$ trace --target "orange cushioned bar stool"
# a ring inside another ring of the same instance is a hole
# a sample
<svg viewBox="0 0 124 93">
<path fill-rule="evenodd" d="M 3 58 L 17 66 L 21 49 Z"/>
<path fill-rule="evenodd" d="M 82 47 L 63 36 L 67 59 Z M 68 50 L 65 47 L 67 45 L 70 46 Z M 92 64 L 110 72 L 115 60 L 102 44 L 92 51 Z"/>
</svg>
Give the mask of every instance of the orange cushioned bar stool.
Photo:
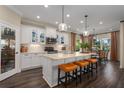
<svg viewBox="0 0 124 93">
<path fill-rule="evenodd" d="M 84 60 L 79 61 L 73 63 L 77 65 L 80 67 L 79 73 L 80 71 L 80 83 L 82 80 L 82 74 L 85 74 L 87 71 L 88 73 L 89 67 L 89 62 Z M 82 72 L 83 72 L 84 73 L 82 73 Z"/>
<path fill-rule="evenodd" d="M 91 59 L 87 59 L 85 60 L 89 61 L 90 65 L 90 68 L 93 76 L 93 69 L 95 69 L 97 74 L 97 65 L 98 60 L 95 58 L 89 58 Z M 95 64 L 95 68 L 94 66 Z"/>
<path fill-rule="evenodd" d="M 62 83 L 64 83 L 65 87 L 67 87 L 68 79 L 70 80 L 70 78 L 75 79 L 76 81 L 76 85 L 77 87 L 77 68 L 78 66 L 72 63 L 66 63 L 68 64 L 64 64 L 58 65 L 58 86 L 60 82 Z M 62 70 L 65 74 L 65 76 L 61 77 L 60 78 L 60 73 Z M 63 79 L 65 79 L 64 82 L 63 81 Z M 73 73 L 73 74 L 70 73 L 74 72 Z"/>
</svg>

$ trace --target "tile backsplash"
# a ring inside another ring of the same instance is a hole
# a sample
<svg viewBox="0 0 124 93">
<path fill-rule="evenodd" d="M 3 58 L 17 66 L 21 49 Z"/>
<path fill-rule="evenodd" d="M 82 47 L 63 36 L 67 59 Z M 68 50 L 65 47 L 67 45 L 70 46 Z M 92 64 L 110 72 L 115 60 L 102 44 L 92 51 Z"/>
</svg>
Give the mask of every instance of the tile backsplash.
<svg viewBox="0 0 124 93">
<path fill-rule="evenodd" d="M 29 44 L 26 45 L 25 43 L 26 48 L 28 46 L 28 51 L 26 52 L 31 53 L 35 53 L 44 52 L 45 47 L 53 47 L 55 51 L 56 49 L 58 52 L 62 51 L 62 50 L 64 46 L 66 50 L 69 50 L 69 47 L 65 45 L 61 44 L 55 44 L 51 45 L 37 44 L 31 44 L 27 45 Z M 24 45 L 23 46 L 24 48 Z"/>
<path fill-rule="evenodd" d="M 29 51 L 27 52 L 34 53 L 35 51 L 35 53 L 39 52 L 43 52 L 43 47 L 39 44 L 30 44 L 29 47 Z"/>
</svg>

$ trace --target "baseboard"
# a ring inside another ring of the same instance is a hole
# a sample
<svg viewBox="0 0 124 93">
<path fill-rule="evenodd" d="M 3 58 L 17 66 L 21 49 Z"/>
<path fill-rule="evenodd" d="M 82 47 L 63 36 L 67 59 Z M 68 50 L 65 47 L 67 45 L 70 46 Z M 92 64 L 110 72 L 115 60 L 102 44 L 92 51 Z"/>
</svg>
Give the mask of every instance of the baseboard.
<svg viewBox="0 0 124 93">
<path fill-rule="evenodd" d="M 38 66 L 36 66 L 25 68 L 21 69 L 21 71 L 24 71 L 33 69 L 42 67 L 42 65 Z"/>
<path fill-rule="evenodd" d="M 58 85 L 56 84 L 51 85 L 49 82 L 48 80 L 47 82 L 47 80 L 43 75 L 43 78 L 49 86 L 51 88 L 55 87 L 56 86 Z"/>
</svg>

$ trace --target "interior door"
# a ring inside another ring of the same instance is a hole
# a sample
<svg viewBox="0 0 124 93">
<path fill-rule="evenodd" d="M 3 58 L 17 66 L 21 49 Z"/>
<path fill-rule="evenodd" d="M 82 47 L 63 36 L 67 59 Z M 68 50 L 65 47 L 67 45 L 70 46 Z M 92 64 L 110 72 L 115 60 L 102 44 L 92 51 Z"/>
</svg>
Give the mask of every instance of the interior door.
<svg viewBox="0 0 124 93">
<path fill-rule="evenodd" d="M 16 58 L 16 30 L 10 27 L 11 26 L 4 25 L 0 25 L 0 34 L 1 32 L 0 36 L 1 34 L 0 39 L 0 81 L 7 78 L 11 76 L 17 72 L 16 69 L 17 71 L 16 66 L 16 60 L 15 62 Z"/>
</svg>

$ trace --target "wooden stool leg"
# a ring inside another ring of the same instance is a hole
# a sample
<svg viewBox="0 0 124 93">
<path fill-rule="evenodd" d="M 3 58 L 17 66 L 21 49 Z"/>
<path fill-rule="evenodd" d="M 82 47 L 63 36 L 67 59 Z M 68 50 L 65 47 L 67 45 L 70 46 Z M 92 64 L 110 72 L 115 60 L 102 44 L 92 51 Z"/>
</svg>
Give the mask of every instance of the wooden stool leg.
<svg viewBox="0 0 124 93">
<path fill-rule="evenodd" d="M 93 63 L 91 63 L 91 73 L 93 77 Z"/>
<path fill-rule="evenodd" d="M 75 70 L 76 80 L 76 88 L 77 86 L 77 69 Z"/>
<path fill-rule="evenodd" d="M 67 76 L 68 78 L 67 72 L 65 72 L 65 89 L 67 86 Z"/>
<path fill-rule="evenodd" d="M 70 73 L 68 71 L 68 77 L 70 83 L 71 80 Z"/>
<path fill-rule="evenodd" d="M 86 71 L 87 69 L 85 65 L 84 70 L 84 75 L 86 79 L 87 77 L 87 72 Z"/>
<path fill-rule="evenodd" d="M 75 72 L 73 71 L 72 75 L 73 73 L 73 77 Z"/>
<path fill-rule="evenodd" d="M 96 61 L 96 74 L 97 72 L 97 65 L 98 65 Z"/>
<path fill-rule="evenodd" d="M 91 72 L 88 70 L 90 70 L 90 66 L 88 64 L 87 67 L 87 73 Z"/>
<path fill-rule="evenodd" d="M 90 65 L 91 64 L 87 65 L 87 68 L 88 80 L 90 76 L 89 77 L 90 71 Z"/>
<path fill-rule="evenodd" d="M 80 83 L 82 80 L 82 67 L 80 67 Z"/>
<path fill-rule="evenodd" d="M 60 76 L 60 69 L 58 67 L 58 84 L 59 86 Z"/>
<path fill-rule="evenodd" d="M 86 76 L 88 79 L 88 64 L 86 67 Z"/>
<path fill-rule="evenodd" d="M 84 75 L 86 72 L 86 67 L 84 67 Z"/>
</svg>

